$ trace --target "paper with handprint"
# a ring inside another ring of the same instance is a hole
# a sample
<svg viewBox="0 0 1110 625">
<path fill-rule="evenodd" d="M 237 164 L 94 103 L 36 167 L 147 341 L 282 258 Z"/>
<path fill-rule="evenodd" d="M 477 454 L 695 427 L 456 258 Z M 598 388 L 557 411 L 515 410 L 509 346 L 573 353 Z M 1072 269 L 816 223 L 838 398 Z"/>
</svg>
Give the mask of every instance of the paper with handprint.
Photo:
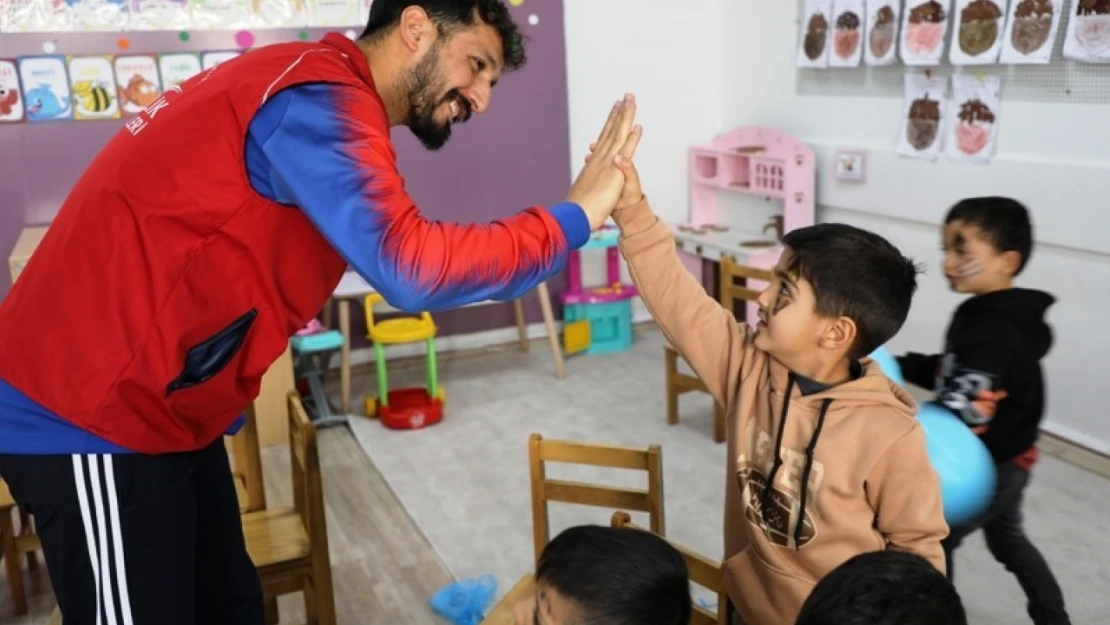
<svg viewBox="0 0 1110 625">
<path fill-rule="evenodd" d="M 1063 11 L 1063 0 L 1012 0 L 1002 43 L 1000 64 L 1048 64 L 1051 60 L 1058 29 Z"/>
<path fill-rule="evenodd" d="M 953 28 L 949 52 L 949 60 L 954 65 L 976 65 L 995 64 L 1001 51 L 1009 0 L 956 0 L 953 15 Z"/>
<path fill-rule="evenodd" d="M 1075 0 L 1073 3 L 1063 50 L 1064 58 L 1091 63 L 1110 63 L 1110 0 Z"/>
<path fill-rule="evenodd" d="M 910 66 L 930 66 L 939 64 L 943 53 L 952 4 L 952 0 L 908 0 L 904 8 L 900 50 L 903 62 Z"/>
<path fill-rule="evenodd" d="M 985 163 L 992 159 L 996 150 L 1001 79 L 997 76 L 953 75 L 952 80 L 952 103 L 949 109 L 950 118 L 949 122 L 950 134 L 947 140 L 946 153 L 951 160 Z"/>
</svg>

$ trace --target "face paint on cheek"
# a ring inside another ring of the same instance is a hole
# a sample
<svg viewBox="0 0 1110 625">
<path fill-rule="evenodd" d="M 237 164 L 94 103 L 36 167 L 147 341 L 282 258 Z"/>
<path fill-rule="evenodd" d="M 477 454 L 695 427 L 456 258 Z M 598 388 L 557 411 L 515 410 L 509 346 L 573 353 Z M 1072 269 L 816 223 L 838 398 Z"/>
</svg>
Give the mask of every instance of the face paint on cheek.
<svg viewBox="0 0 1110 625">
<path fill-rule="evenodd" d="M 979 262 L 973 259 L 968 259 L 957 266 L 956 272 L 959 277 L 964 278 L 972 277 L 983 272 L 984 268 Z"/>
<path fill-rule="evenodd" d="M 772 304 L 771 311 L 772 316 L 775 316 L 789 305 L 792 301 L 790 297 L 780 293 Z"/>
</svg>

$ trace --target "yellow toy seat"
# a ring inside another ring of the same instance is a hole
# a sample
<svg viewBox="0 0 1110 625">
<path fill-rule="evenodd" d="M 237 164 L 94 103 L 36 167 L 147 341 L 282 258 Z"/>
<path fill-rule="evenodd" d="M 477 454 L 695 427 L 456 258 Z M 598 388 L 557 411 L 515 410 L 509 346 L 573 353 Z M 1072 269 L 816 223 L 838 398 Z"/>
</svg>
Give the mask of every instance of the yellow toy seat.
<svg viewBox="0 0 1110 625">
<path fill-rule="evenodd" d="M 367 327 L 367 336 L 373 343 L 376 362 L 376 371 L 379 390 L 379 397 L 367 396 L 366 401 L 366 415 L 373 417 L 378 413 L 378 406 L 389 407 L 389 394 L 384 350 L 383 345 L 421 342 L 425 342 L 427 347 L 427 398 L 436 398 L 441 402 L 445 400 L 445 391 L 438 384 L 435 338 L 437 328 L 429 312 L 421 312 L 418 317 L 399 317 L 375 322 L 373 306 L 385 302 L 384 297 L 377 293 L 372 293 L 363 300 Z"/>
<path fill-rule="evenodd" d="M 376 343 L 395 344 L 423 341 L 435 336 L 437 328 L 429 312 L 421 312 L 419 317 L 401 317 L 375 322 L 373 310 L 374 306 L 385 301 L 382 295 L 375 292 L 367 296 L 364 301 L 364 306 L 369 339 Z"/>
</svg>

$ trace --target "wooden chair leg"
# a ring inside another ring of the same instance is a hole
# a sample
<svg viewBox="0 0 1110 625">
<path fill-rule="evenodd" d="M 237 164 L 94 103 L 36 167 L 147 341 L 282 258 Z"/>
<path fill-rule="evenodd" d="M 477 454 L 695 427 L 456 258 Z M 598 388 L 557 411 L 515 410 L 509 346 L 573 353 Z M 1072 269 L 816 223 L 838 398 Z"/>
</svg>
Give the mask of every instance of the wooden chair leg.
<svg viewBox="0 0 1110 625">
<path fill-rule="evenodd" d="M 529 352 L 530 343 L 528 339 L 525 314 L 522 301 L 518 298 L 513 300 L 514 315 L 518 331 L 521 352 Z"/>
<path fill-rule="evenodd" d="M 567 374 L 558 335 L 555 327 L 553 311 L 550 299 L 549 291 L 545 282 L 541 282 L 537 287 L 537 293 L 539 297 L 542 313 L 548 337 L 549 345 L 552 355 L 556 372 L 557 379 L 565 379 Z"/>
<path fill-rule="evenodd" d="M 305 612 L 305 621 L 307 625 L 319 625 L 317 603 L 317 595 L 316 590 L 313 585 L 313 580 L 310 579 L 306 581 L 303 591 L 303 595 Z"/>
<path fill-rule="evenodd" d="M 277 625 L 280 621 L 280 616 L 277 599 L 274 597 L 264 597 L 264 608 L 265 620 L 267 625 Z"/>
<path fill-rule="evenodd" d="M 22 510 L 19 511 L 20 523 L 20 535 L 32 535 L 34 531 L 33 521 L 30 515 Z M 38 559 L 36 551 L 32 550 L 26 553 L 28 567 L 29 571 L 36 571 L 38 568 Z"/>
<path fill-rule="evenodd" d="M 6 572 L 8 579 L 14 607 L 14 612 L 17 616 L 27 614 L 28 610 L 28 604 L 23 582 L 20 560 L 16 551 L 14 526 L 10 510 L 2 510 L 0 514 L 0 548 L 3 552 L 3 559 L 6 565 Z"/>
<path fill-rule="evenodd" d="M 714 401 L 714 442 L 718 443 L 726 441 L 726 417 L 724 409 Z"/>
<path fill-rule="evenodd" d="M 312 585 L 313 591 L 313 601 L 318 625 L 337 625 L 337 618 L 332 577 L 328 552 L 314 556 Z"/>
<path fill-rule="evenodd" d="M 675 378 L 677 374 L 677 361 L 678 357 L 677 352 L 669 348 L 665 348 L 665 382 L 666 404 L 666 418 L 669 425 L 677 424 L 679 419 L 678 414 L 678 396 Z"/>
</svg>

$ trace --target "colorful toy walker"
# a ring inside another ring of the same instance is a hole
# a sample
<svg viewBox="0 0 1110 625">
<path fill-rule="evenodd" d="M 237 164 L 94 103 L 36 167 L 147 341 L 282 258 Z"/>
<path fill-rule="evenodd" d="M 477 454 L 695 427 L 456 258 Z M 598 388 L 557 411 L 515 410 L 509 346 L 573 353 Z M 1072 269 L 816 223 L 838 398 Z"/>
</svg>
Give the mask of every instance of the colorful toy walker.
<svg viewBox="0 0 1110 625">
<path fill-rule="evenodd" d="M 419 317 L 400 317 L 375 322 L 373 305 L 386 301 L 379 293 L 372 293 L 365 298 L 364 307 L 368 332 L 367 336 L 373 343 L 379 394 L 366 396 L 365 411 L 368 417 L 377 417 L 385 427 L 393 429 L 417 429 L 435 424 L 442 420 L 445 391 L 438 383 L 435 343 L 436 326 L 429 312 L 422 312 Z M 389 391 L 384 346 L 391 344 L 414 343 L 424 341 L 427 347 L 427 387 L 411 387 Z"/>
</svg>

